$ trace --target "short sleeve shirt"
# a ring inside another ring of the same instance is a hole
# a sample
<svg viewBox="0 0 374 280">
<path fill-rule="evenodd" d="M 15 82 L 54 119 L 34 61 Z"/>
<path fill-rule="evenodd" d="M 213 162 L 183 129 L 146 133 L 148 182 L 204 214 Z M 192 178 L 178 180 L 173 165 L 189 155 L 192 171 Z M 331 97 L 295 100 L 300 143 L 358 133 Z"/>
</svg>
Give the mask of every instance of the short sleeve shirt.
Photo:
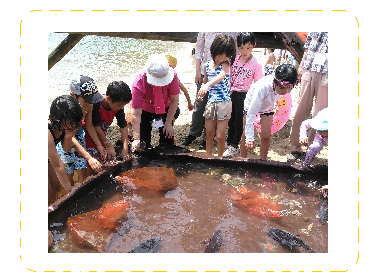
<svg viewBox="0 0 374 280">
<path fill-rule="evenodd" d="M 309 32 L 304 46 L 307 52 L 305 58 L 304 57 L 303 69 L 309 70 L 315 72 L 324 73 L 328 73 L 328 32 Z"/>
<path fill-rule="evenodd" d="M 257 81 L 263 77 L 262 66 L 258 63 L 256 58 L 253 55 L 250 61 L 244 63 L 240 61 L 240 55 L 238 55 L 235 60 L 235 61 L 231 67 L 230 72 L 230 78 L 231 90 L 234 91 L 244 92 L 248 91 L 253 81 Z"/>
<path fill-rule="evenodd" d="M 153 90 L 154 86 L 148 83 L 147 84 L 147 79 L 146 72 L 147 71 L 143 70 L 137 74 L 132 86 L 132 108 L 137 109 L 141 109 L 147 112 L 155 113 L 154 98 Z M 168 108 L 170 104 L 170 95 L 178 95 L 180 91 L 179 82 L 176 72 L 174 70 L 174 77 L 171 83 L 167 85 L 162 87 L 162 92 L 165 105 L 165 108 Z"/>
</svg>

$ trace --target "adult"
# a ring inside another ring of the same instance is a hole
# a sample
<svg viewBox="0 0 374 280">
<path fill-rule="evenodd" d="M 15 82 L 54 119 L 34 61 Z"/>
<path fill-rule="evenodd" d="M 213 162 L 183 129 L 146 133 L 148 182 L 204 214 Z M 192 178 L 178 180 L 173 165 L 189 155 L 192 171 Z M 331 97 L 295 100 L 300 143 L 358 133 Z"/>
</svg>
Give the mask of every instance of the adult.
<svg viewBox="0 0 374 280">
<path fill-rule="evenodd" d="M 199 100 L 197 96 L 203 81 L 204 73 L 204 66 L 208 61 L 212 60 L 210 49 L 212 43 L 215 37 L 220 34 L 224 34 L 232 36 L 234 39 L 236 45 L 236 40 L 238 32 L 199 32 L 197 39 L 195 53 L 196 65 L 196 69 L 195 82 L 197 86 L 196 96 L 195 100 L 194 109 L 192 116 L 192 122 L 190 126 L 189 134 L 183 139 L 182 145 L 187 146 L 191 144 L 194 140 L 202 135 L 204 127 L 205 122 L 205 118 L 203 116 L 205 108 L 207 101 L 208 95 L 205 95 L 203 99 Z M 206 146 L 205 137 L 204 133 L 204 140 L 200 143 L 199 148 L 205 150 Z"/>
<path fill-rule="evenodd" d="M 292 124 L 290 139 L 293 149 L 288 157 L 289 160 L 296 160 L 304 155 L 299 140 L 300 129 L 301 123 L 309 117 L 314 103 L 314 108 L 312 117 L 315 117 L 319 111 L 327 107 L 328 107 L 328 32 L 309 32 L 304 45 L 305 51 L 298 70 L 299 79 L 301 76 L 301 86 L 299 96 L 299 103 Z M 315 134 L 315 130 L 311 130 L 309 133 L 309 143 L 313 142 Z"/>
<path fill-rule="evenodd" d="M 170 67 L 165 55 L 157 54 L 153 54 L 149 56 L 144 69 L 137 74 L 132 86 L 132 123 L 133 135 L 132 150 L 135 151 L 140 148 L 140 143 L 144 142 L 147 147 L 151 147 L 151 143 L 152 121 L 161 118 L 163 122 L 163 127 L 159 129 L 161 130 L 159 143 L 174 144 L 174 130 L 172 124 L 178 105 L 180 88 L 179 85 L 179 80 L 175 71 Z"/>
</svg>

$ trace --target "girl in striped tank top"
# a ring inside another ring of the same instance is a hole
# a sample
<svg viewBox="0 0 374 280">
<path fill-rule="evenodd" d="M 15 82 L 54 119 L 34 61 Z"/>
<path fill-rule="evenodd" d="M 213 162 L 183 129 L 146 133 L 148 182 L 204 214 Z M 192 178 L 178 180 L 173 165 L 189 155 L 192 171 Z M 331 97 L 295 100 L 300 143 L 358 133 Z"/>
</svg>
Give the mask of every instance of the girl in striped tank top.
<svg viewBox="0 0 374 280">
<path fill-rule="evenodd" d="M 229 64 L 233 63 L 236 55 L 236 47 L 234 39 L 228 35 L 217 35 L 213 41 L 210 49 L 213 60 L 207 62 L 204 66 L 204 78 L 203 83 L 198 93 L 199 100 L 202 100 L 204 96 L 208 93 L 208 101 L 206 105 L 204 115 L 205 119 L 206 137 L 206 151 L 208 156 L 211 156 L 213 151 L 213 142 L 214 136 L 216 136 L 217 142 L 217 152 L 219 157 L 221 157 L 225 148 L 225 134 L 229 119 L 231 115 L 232 107 L 229 90 L 230 70 Z"/>
</svg>

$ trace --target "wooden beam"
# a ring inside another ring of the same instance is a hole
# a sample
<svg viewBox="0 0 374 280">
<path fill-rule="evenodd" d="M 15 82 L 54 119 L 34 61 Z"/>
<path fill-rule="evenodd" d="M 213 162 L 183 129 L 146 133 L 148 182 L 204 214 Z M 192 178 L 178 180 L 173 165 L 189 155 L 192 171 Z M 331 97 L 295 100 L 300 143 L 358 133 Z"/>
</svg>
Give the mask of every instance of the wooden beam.
<svg viewBox="0 0 374 280">
<path fill-rule="evenodd" d="M 157 40 L 165 41 L 186 42 L 196 43 L 198 32 L 69 32 L 69 34 L 60 44 L 48 57 L 48 71 L 69 52 L 85 35 L 106 36 L 112 37 Z M 263 48 L 286 49 L 295 57 L 298 62 L 300 62 L 303 54 L 303 41 L 293 32 L 284 33 L 266 32 L 254 32 L 256 37 L 256 48 Z M 64 31 L 59 33 L 65 33 Z"/>
<path fill-rule="evenodd" d="M 171 41 L 178 42 L 185 42 L 196 43 L 198 32 L 70 32 L 70 34 L 80 34 L 87 35 L 104 36 L 124 38 L 144 39 L 151 40 Z M 272 32 L 254 32 L 256 37 L 256 46 L 259 48 L 270 48 L 283 49 L 285 48 L 281 39 L 282 38 L 275 38 L 274 33 Z"/>
<path fill-rule="evenodd" d="M 129 38 L 140 39 L 155 40 L 167 41 L 182 42 L 188 42 L 195 43 L 197 39 L 198 32 L 68 32 L 71 34 L 80 34 L 87 35 L 106 36 L 112 37 Z"/>
<path fill-rule="evenodd" d="M 300 37 L 294 32 L 285 32 L 281 33 L 275 33 L 274 36 L 279 39 L 281 40 L 282 44 L 291 54 L 297 60 L 299 64 L 300 63 L 304 53 L 304 43 Z"/>
<path fill-rule="evenodd" d="M 85 35 L 81 34 L 69 34 L 49 55 L 48 58 L 48 71 L 59 61 L 80 41 Z"/>
</svg>

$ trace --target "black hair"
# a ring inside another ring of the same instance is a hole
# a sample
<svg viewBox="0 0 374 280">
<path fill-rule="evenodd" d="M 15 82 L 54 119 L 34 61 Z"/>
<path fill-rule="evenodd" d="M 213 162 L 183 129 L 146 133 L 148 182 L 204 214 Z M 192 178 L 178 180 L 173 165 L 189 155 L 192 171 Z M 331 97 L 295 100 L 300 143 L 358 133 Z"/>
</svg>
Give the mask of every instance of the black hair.
<svg viewBox="0 0 374 280">
<path fill-rule="evenodd" d="M 228 35 L 221 34 L 216 36 L 211 45 L 210 50 L 213 61 L 217 55 L 226 54 L 226 55 L 229 59 L 230 64 L 233 64 L 235 60 L 236 52 L 235 40 L 230 36 Z"/>
<path fill-rule="evenodd" d="M 60 130 L 63 125 L 67 126 L 67 123 L 75 128 L 79 127 L 81 125 L 81 121 L 83 116 L 83 112 L 79 103 L 76 99 L 69 95 L 63 95 L 56 98 L 52 103 L 50 107 L 50 112 L 49 119 L 51 122 L 52 128 Z"/>
<path fill-rule="evenodd" d="M 275 71 L 275 77 L 274 81 L 275 85 L 280 85 L 280 83 L 278 82 L 286 81 L 294 85 L 297 83 L 297 79 L 298 75 L 296 68 L 291 64 L 283 64 L 279 66 L 278 66 Z"/>
<path fill-rule="evenodd" d="M 271 48 L 271 52 L 274 52 L 276 50 L 273 48 Z"/>
<path fill-rule="evenodd" d="M 238 48 L 242 45 L 249 43 L 254 46 L 255 46 L 256 42 L 256 38 L 253 32 L 240 32 L 237 36 L 237 44 Z"/>
<path fill-rule="evenodd" d="M 121 102 L 128 103 L 132 100 L 132 96 L 131 91 L 128 85 L 122 81 L 112 81 L 108 86 L 106 91 L 106 95 L 110 97 L 113 103 L 114 102 Z"/>
</svg>

